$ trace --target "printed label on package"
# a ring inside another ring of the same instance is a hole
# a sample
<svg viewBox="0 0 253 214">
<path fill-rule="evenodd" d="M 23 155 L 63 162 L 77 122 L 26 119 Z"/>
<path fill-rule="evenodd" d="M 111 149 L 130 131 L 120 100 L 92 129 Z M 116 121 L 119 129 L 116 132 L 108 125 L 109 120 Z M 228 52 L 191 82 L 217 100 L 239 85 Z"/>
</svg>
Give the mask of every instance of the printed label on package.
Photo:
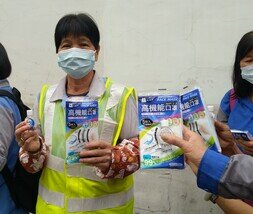
<svg viewBox="0 0 253 214">
<path fill-rule="evenodd" d="M 147 96 L 143 95 L 138 97 L 139 131 L 140 143 L 141 165 L 141 169 L 160 168 L 177 168 L 179 169 L 184 168 L 184 158 L 182 154 L 182 150 L 175 146 L 167 144 L 162 140 L 161 135 L 163 133 L 173 134 L 182 137 L 182 122 L 180 106 L 180 95 L 155 95 Z"/>
<path fill-rule="evenodd" d="M 79 163 L 79 152 L 83 150 L 86 143 L 90 141 L 98 139 L 98 102 L 90 98 L 84 97 L 69 97 L 66 101 L 66 158 L 67 164 Z"/>
<path fill-rule="evenodd" d="M 220 146 L 218 140 L 218 139 L 214 126 L 213 122 L 207 109 L 203 99 L 200 91 L 198 87 L 194 89 L 185 93 L 181 95 L 181 103 L 183 119 L 184 125 L 185 125 L 195 132 L 202 136 L 208 146 L 212 148 L 213 150 L 220 151 Z"/>
</svg>

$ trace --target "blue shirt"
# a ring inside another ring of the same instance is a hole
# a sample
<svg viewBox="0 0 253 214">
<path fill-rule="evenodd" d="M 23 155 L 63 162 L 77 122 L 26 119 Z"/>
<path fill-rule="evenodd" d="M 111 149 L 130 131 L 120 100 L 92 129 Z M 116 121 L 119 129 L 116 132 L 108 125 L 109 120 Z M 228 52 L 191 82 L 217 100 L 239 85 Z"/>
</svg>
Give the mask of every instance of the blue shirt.
<svg viewBox="0 0 253 214">
<path fill-rule="evenodd" d="M 232 129 L 236 129 L 244 131 L 249 131 L 252 135 L 253 133 L 253 104 L 250 98 L 251 97 L 242 98 L 238 98 L 236 99 L 234 107 L 233 106 L 231 110 L 230 107 L 229 103 L 230 99 L 230 91 L 228 91 L 224 96 L 222 100 L 221 101 L 220 107 L 223 112 L 227 117 L 228 121 L 228 126 Z"/>
<path fill-rule="evenodd" d="M 214 152 L 210 150 L 207 150 L 203 157 L 199 166 L 197 177 L 197 183 L 198 187 L 218 195 L 218 189 L 219 183 L 229 163 L 229 158 L 221 154 Z M 224 96 L 221 102 L 220 107 L 222 111 L 226 116 L 228 125 L 231 129 L 246 130 L 253 134 L 253 103 L 249 97 L 245 98 L 239 98 L 235 100 L 235 103 L 231 110 L 230 103 L 230 90 Z"/>
</svg>

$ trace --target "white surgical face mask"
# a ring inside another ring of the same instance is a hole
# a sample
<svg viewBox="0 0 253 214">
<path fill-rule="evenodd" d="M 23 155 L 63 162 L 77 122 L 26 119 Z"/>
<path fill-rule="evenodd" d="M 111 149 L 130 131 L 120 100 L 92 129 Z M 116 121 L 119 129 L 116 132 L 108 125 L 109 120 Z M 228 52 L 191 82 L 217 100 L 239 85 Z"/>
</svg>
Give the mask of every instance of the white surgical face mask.
<svg viewBox="0 0 253 214">
<path fill-rule="evenodd" d="M 246 80 L 252 84 L 253 84 L 253 64 L 249 65 L 245 67 L 241 67 L 241 74 L 242 78 Z"/>
<path fill-rule="evenodd" d="M 93 69 L 95 62 L 95 52 L 94 50 L 90 50 L 77 48 L 73 48 L 65 50 L 59 52 L 58 55 L 58 65 L 68 74 L 73 78 L 75 79 L 79 79 L 87 75 Z"/>
</svg>

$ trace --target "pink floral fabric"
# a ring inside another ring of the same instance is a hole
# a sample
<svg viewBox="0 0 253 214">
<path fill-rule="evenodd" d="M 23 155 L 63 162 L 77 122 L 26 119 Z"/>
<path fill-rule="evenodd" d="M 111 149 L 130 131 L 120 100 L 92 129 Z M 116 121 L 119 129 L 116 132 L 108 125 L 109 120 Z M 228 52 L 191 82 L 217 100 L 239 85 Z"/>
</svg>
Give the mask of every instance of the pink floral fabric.
<svg viewBox="0 0 253 214">
<path fill-rule="evenodd" d="M 19 156 L 20 162 L 27 172 L 34 173 L 35 173 L 41 170 L 43 167 L 45 165 L 47 156 L 48 148 L 44 142 L 43 141 L 41 148 L 41 150 L 35 153 L 30 153 L 26 151 L 21 147 L 19 152 Z"/>
<path fill-rule="evenodd" d="M 139 169 L 140 163 L 139 165 L 140 160 L 139 149 L 139 142 L 138 138 L 133 138 L 129 140 L 124 139 L 121 143 L 114 147 L 112 151 L 112 162 L 110 167 L 107 173 L 105 175 L 100 169 L 96 168 L 96 172 L 99 177 L 104 178 L 123 178 L 131 174 Z"/>
</svg>

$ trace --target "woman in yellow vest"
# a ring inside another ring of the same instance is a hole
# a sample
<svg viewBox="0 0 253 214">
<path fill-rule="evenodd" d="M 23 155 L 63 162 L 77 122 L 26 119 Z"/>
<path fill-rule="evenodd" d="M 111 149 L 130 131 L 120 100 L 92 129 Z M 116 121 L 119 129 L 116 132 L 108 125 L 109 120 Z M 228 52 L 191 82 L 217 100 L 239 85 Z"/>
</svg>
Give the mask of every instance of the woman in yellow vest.
<svg viewBox="0 0 253 214">
<path fill-rule="evenodd" d="M 43 87 L 34 106 L 34 116 L 36 123 L 36 128 L 31 128 L 31 121 L 25 120 L 16 126 L 16 137 L 21 147 L 20 152 L 20 160 L 25 169 L 32 173 L 42 170 L 39 186 L 39 192 L 37 200 L 36 213 L 107 213 L 129 213 L 133 213 L 134 202 L 132 173 L 139 169 L 139 152 L 138 141 L 136 96 L 133 88 L 114 83 L 110 78 L 101 78 L 93 68 L 95 63 L 98 59 L 100 48 L 99 43 L 100 37 L 98 27 L 92 18 L 86 14 L 69 14 L 60 19 L 55 30 L 55 43 L 59 66 L 67 75 L 56 85 Z M 78 163 L 71 164 L 67 162 L 66 153 L 69 136 L 66 132 L 66 113 L 66 106 L 67 100 L 76 97 L 92 97 L 98 105 L 98 131 L 97 135 L 90 130 L 75 130 L 70 136 L 85 142 L 84 146 L 78 154 Z"/>
</svg>

